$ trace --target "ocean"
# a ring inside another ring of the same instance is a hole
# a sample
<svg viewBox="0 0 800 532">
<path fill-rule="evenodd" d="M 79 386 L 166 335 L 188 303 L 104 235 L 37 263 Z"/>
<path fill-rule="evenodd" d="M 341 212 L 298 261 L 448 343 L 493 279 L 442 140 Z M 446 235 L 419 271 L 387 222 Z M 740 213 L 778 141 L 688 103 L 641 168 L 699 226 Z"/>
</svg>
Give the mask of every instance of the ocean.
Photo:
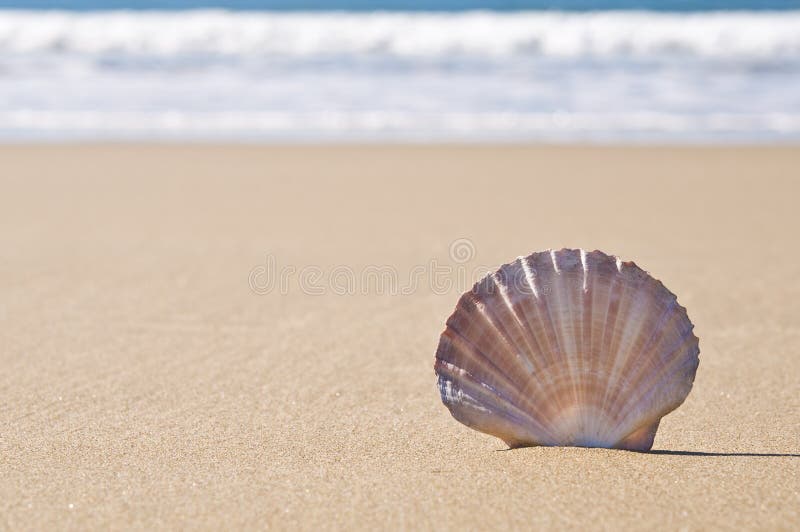
<svg viewBox="0 0 800 532">
<path fill-rule="evenodd" d="M 642 0 L 474 1 L 470 0 L 234 1 L 0 0 L 0 141 L 61 140 L 171 140 L 309 142 L 464 141 L 629 142 L 797 142 L 800 138 L 800 0 Z"/>
</svg>

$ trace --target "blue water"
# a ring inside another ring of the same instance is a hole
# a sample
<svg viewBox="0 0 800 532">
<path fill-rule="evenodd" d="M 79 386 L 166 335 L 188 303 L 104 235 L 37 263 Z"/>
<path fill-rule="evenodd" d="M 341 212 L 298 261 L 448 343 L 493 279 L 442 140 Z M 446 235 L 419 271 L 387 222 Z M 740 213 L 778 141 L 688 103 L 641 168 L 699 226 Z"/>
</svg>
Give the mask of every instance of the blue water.
<svg viewBox="0 0 800 532">
<path fill-rule="evenodd" d="M 35 9 L 97 10 L 118 9 L 154 9 L 175 10 L 205 8 L 220 8 L 234 10 L 289 10 L 300 11 L 315 10 L 360 11 L 386 10 L 401 11 L 454 11 L 477 10 L 509 11 L 520 10 L 557 10 L 561 11 L 584 10 L 639 10 L 672 11 L 751 10 L 789 10 L 800 9 L 800 0 L 0 0 L 0 8 Z"/>
<path fill-rule="evenodd" d="M 389 0 L 228 0 L 140 0 L 0 0 L 0 140 L 124 140 L 391 141 L 740 142 L 800 142 L 800 0 L 557 0 L 553 1 Z"/>
</svg>

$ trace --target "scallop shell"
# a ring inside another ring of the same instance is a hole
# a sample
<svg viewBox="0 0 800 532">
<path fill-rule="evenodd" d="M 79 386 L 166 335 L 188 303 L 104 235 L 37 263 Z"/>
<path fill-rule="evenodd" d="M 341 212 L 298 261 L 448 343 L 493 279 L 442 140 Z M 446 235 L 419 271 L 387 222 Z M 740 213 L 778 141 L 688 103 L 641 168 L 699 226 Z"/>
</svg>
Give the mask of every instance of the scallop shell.
<svg viewBox="0 0 800 532">
<path fill-rule="evenodd" d="M 676 296 L 636 265 L 598 251 L 564 249 L 536 253 L 507 264 L 477 283 L 472 290 L 462 295 L 440 338 L 435 364 L 441 398 L 456 419 L 469 427 L 499 437 L 511 447 L 540 445 L 598 447 L 649 451 L 661 418 L 679 406 L 690 392 L 699 361 L 699 343 L 685 309 L 678 304 Z"/>
</svg>

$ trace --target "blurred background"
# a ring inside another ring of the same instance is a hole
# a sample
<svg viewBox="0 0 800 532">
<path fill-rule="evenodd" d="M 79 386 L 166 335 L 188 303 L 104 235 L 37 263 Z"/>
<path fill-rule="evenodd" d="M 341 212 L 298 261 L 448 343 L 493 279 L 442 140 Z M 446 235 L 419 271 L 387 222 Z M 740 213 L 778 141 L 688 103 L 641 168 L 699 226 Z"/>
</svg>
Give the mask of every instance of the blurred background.
<svg viewBox="0 0 800 532">
<path fill-rule="evenodd" d="M 800 0 L 170 0 L 0 0 L 0 141 L 79 140 L 179 140 L 309 142 L 348 141 L 433 141 L 792 142 L 800 140 Z"/>
</svg>

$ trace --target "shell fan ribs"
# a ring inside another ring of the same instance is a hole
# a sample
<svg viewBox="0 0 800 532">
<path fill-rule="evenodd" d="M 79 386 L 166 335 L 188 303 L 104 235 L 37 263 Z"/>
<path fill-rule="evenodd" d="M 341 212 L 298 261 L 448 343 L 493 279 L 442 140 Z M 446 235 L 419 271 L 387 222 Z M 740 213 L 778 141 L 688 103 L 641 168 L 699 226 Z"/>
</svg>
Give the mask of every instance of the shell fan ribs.
<svg viewBox="0 0 800 532">
<path fill-rule="evenodd" d="M 686 310 L 677 303 L 676 296 L 635 264 L 598 251 L 567 250 L 538 252 L 505 265 L 477 283 L 472 290 L 462 295 L 441 336 L 434 363 L 442 401 L 458 421 L 481 432 L 497 436 L 511 447 L 539 445 L 597 447 L 639 450 L 650 450 L 661 418 L 681 404 L 690 392 L 699 361 L 699 346 Z"/>
</svg>

